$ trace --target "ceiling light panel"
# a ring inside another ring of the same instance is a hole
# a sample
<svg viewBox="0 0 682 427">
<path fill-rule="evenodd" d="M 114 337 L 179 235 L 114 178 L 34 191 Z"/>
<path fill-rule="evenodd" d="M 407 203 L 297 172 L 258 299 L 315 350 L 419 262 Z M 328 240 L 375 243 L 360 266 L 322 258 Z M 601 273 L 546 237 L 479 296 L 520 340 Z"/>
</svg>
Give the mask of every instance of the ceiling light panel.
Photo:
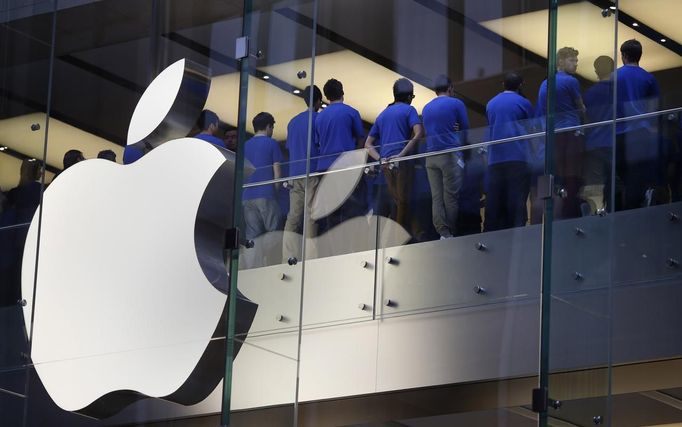
<svg viewBox="0 0 682 427">
<path fill-rule="evenodd" d="M 619 0 L 619 9 L 630 15 L 638 22 L 645 24 L 662 34 L 667 36 L 678 42 L 682 41 L 682 26 L 680 26 L 680 17 L 682 17 L 682 1 L 676 0 Z"/>
<path fill-rule="evenodd" d="M 321 89 L 326 81 L 331 78 L 341 81 L 344 87 L 344 96 L 345 102 L 358 110 L 365 121 L 374 122 L 377 116 L 389 103 L 393 102 L 392 88 L 394 81 L 403 76 L 349 50 L 335 52 L 316 56 L 315 61 L 315 84 Z M 310 69 L 311 61 L 309 57 L 284 63 L 258 68 L 293 86 L 304 87 L 310 83 L 310 79 L 298 80 L 297 71 Z M 423 106 L 435 96 L 434 92 L 425 86 L 413 82 L 416 97 L 411 104 L 421 113 Z"/>
<path fill-rule="evenodd" d="M 559 6 L 558 17 L 557 47 L 569 46 L 580 50 L 579 59 L 578 74 L 590 80 L 597 80 L 591 64 L 599 55 L 613 56 L 615 31 L 615 18 L 603 18 L 600 9 L 587 1 Z M 548 10 L 544 10 L 481 22 L 483 26 L 511 41 L 516 43 L 533 52 L 546 58 L 548 39 Z M 621 41 L 634 38 L 642 43 L 644 52 L 641 63 L 642 67 L 650 71 L 658 71 L 682 66 L 682 58 L 659 44 L 641 35 L 631 27 L 618 23 L 618 36 Z M 619 66 L 623 64 L 618 57 Z M 642 19 L 637 14 L 636 19 Z"/>
</svg>

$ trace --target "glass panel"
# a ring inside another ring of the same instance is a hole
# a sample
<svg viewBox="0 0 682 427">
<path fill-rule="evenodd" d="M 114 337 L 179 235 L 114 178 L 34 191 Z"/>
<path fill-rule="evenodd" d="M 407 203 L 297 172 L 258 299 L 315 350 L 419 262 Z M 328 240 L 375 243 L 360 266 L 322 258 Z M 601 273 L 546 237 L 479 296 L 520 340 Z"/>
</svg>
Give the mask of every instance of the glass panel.
<svg viewBox="0 0 682 427">
<path fill-rule="evenodd" d="M 549 281 L 543 285 L 550 293 L 549 307 L 543 314 L 551 312 L 549 335 L 542 336 L 549 346 L 549 415 L 578 424 L 611 424 L 610 402 L 611 380 L 612 274 L 611 244 L 617 232 L 614 228 L 612 190 L 614 133 L 613 80 L 617 23 L 615 8 L 606 3 L 561 1 L 558 5 L 556 24 L 556 45 L 551 53 L 555 68 L 539 91 L 538 112 L 548 131 L 545 150 L 548 172 L 555 177 L 552 189 L 553 199 L 545 203 L 545 231 L 551 233 L 551 246 L 545 246 L 543 255 L 551 260 Z M 568 383 L 558 372 L 583 372 Z"/>
<path fill-rule="evenodd" d="M 361 116 L 368 156 L 364 180 L 369 202 L 357 218 L 358 228 L 351 228 L 352 218 L 343 223 L 344 233 L 333 239 L 337 248 L 331 256 L 306 261 L 304 326 L 317 315 L 309 306 L 354 323 L 302 331 L 300 401 L 499 379 L 537 373 L 537 336 L 527 332 L 538 326 L 540 227 L 525 227 L 529 180 L 517 196 L 524 218 L 520 224 L 492 227 L 483 235 L 484 205 L 491 139 L 499 146 L 531 146 L 525 135 L 536 132 L 532 103 L 517 95 L 528 107 L 518 120 L 518 134 L 490 134 L 485 106 L 502 91 L 506 73 L 517 71 L 527 80 L 524 87 L 540 85 L 546 67 L 545 50 L 536 53 L 505 32 L 508 19 L 526 21 L 526 14 L 542 10 L 541 2 L 446 2 L 339 2 L 319 0 L 315 82 L 333 90 L 333 78 L 343 84 L 342 105 L 330 90 L 324 95 L 329 104 L 315 122 L 318 134 L 325 135 L 326 120 L 342 122 L 344 114 Z M 395 412 L 364 419 L 361 414 L 342 422 L 347 425 L 410 419 Z M 302 7 L 288 13 L 300 21 L 314 17 L 313 7 Z M 341 245 L 350 240 L 375 245 L 347 251 Z M 347 153 L 354 147 L 352 122 L 346 123 Z M 546 33 L 546 14 L 544 22 L 536 21 L 534 34 Z M 322 157 L 335 140 L 320 140 Z M 365 318 L 351 312 L 356 306 L 369 310 Z M 374 300 L 368 305 L 363 299 L 371 287 Z M 330 180 L 336 172 L 325 171 L 320 180 Z M 495 422 L 505 426 L 506 418 L 500 416 Z M 315 277 L 317 262 L 323 272 Z M 439 215 L 432 206 L 439 201 Z M 316 285 L 326 291 L 314 293 Z"/>
<path fill-rule="evenodd" d="M 242 91 L 240 99 L 240 150 L 245 162 L 240 214 L 245 243 L 240 249 L 238 291 L 255 304 L 252 328 L 236 331 L 236 339 L 247 353 L 235 361 L 230 417 L 238 416 L 234 411 L 254 407 L 279 405 L 283 426 L 295 422 L 297 371 L 299 356 L 299 333 L 305 262 L 303 254 L 311 240 L 304 241 L 304 224 L 311 220 L 306 202 L 317 180 L 307 175 L 316 170 L 307 163 L 311 153 L 316 154 L 316 144 L 311 138 L 313 114 L 319 109 L 320 97 L 310 87 L 313 81 L 312 55 L 314 47 L 310 23 L 289 18 L 287 13 L 294 8 L 310 5 L 313 1 L 264 1 L 254 3 L 245 15 L 245 34 L 248 38 L 248 56 L 242 60 L 242 87 L 248 84 L 248 95 Z M 246 308 L 237 306 L 237 316 L 244 315 Z M 270 391 L 253 392 L 255 384 Z"/>
</svg>

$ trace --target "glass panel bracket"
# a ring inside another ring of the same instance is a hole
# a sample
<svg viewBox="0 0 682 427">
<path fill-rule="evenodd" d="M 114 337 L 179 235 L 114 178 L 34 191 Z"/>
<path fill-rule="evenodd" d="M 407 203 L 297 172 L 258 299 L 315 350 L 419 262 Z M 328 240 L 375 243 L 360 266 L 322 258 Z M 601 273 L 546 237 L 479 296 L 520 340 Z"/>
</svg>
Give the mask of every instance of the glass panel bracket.
<svg viewBox="0 0 682 427">
<path fill-rule="evenodd" d="M 534 388 L 532 391 L 532 411 L 538 413 L 547 412 L 549 407 L 551 407 L 555 409 L 559 409 L 563 402 L 549 398 L 548 390 L 545 386 L 541 388 Z"/>
<path fill-rule="evenodd" d="M 554 175 L 548 174 L 550 175 L 542 175 L 538 177 L 538 186 L 537 184 L 538 192 L 538 196 L 542 199 L 551 199 L 554 194 Z"/>
</svg>

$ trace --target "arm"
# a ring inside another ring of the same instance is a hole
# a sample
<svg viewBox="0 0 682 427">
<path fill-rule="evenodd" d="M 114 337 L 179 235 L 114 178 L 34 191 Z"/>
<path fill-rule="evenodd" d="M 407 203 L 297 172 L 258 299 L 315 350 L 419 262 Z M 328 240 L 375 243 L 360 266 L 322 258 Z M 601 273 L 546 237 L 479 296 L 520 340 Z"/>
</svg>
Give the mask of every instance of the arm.
<svg viewBox="0 0 682 427">
<path fill-rule="evenodd" d="M 418 142 L 422 137 L 424 133 L 422 125 L 419 123 L 413 125 L 413 136 L 411 140 L 407 143 L 401 152 L 397 155 L 392 158 L 399 157 L 403 157 L 408 154 L 411 153 Z"/>
<path fill-rule="evenodd" d="M 282 177 L 281 171 L 281 167 L 279 162 L 274 162 L 273 165 L 273 173 L 274 179 L 278 179 Z M 277 182 L 279 183 L 275 183 L 275 188 L 279 190 L 281 183 Z"/>
<path fill-rule="evenodd" d="M 375 136 L 369 135 L 364 143 L 364 147 L 368 150 L 368 154 L 374 159 L 376 160 L 380 160 L 380 156 L 379 152 L 375 149 L 374 144 L 376 140 Z"/>
</svg>

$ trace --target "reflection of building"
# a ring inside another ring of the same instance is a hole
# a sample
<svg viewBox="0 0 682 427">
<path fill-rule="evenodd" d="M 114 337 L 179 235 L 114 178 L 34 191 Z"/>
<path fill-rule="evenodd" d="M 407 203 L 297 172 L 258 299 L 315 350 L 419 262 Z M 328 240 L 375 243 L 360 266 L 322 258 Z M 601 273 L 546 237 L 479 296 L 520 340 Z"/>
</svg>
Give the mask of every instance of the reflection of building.
<svg viewBox="0 0 682 427">
<path fill-rule="evenodd" d="M 682 66 L 679 25 L 672 24 L 681 11 L 679 2 L 620 0 L 618 15 L 607 1 L 563 1 L 557 12 L 557 44 L 580 50 L 578 76 L 583 92 L 596 80 L 591 64 L 598 55 L 618 56 L 613 48 L 628 38 L 638 38 L 645 48 L 641 65 L 653 73 L 661 86 L 660 133 L 669 172 L 663 185 L 673 194 L 661 206 L 556 222 L 550 229 L 554 246 L 543 248 L 540 225 L 400 246 L 389 236 L 391 223 L 362 216 L 321 240 L 308 242 L 320 257 L 289 265 L 269 265 L 239 272 L 239 290 L 259 305 L 254 323 L 234 367 L 232 406 L 237 425 L 290 425 L 296 413 L 300 425 L 385 425 L 393 420 L 405 425 L 534 425 L 530 396 L 540 369 L 538 347 L 549 342 L 550 397 L 564 402 L 561 408 L 548 410 L 555 423 L 592 426 L 597 415 L 610 425 L 653 425 L 682 421 L 680 358 L 679 265 L 682 255 L 679 195 L 681 98 L 677 79 Z M 101 149 L 114 149 L 120 160 L 133 110 L 144 89 L 163 68 L 183 57 L 212 70 L 207 104 L 226 124 L 238 126 L 239 107 L 245 107 L 247 124 L 261 110 L 275 115 L 275 139 L 284 141 L 288 119 L 301 112 L 300 92 L 311 82 L 321 86 L 331 76 L 344 82 L 345 102 L 358 109 L 367 128 L 391 99 L 392 82 L 403 75 L 415 83 L 414 106 L 419 112 L 434 95 L 430 88 L 437 73 L 448 73 L 471 118 L 470 143 L 486 141 L 485 105 L 500 89 L 503 74 L 514 69 L 524 75 L 524 92 L 534 103 L 538 85 L 547 77 L 547 1 L 444 2 L 419 0 L 253 2 L 254 12 L 245 16 L 242 2 L 202 2 L 201 6 L 179 1 L 87 1 L 10 3 L 1 7 L 0 189 L 4 192 L 17 185 L 22 158 L 44 159 L 50 176 L 60 171 L 63 152 L 75 147 L 92 159 Z M 3 300 L 0 325 L 7 330 L 0 354 L 0 411 L 21 425 L 109 425 L 217 413 L 222 407 L 220 388 L 208 400 L 188 408 L 151 398 L 137 403 L 111 419 L 97 422 L 64 412 L 52 404 L 33 373 L 28 382 L 21 353 L 30 353 L 23 338 L 20 306 Z M 15 241 L 28 227 L 3 211 L 0 223 L 0 287 L 17 287 L 20 253 Z M 540 336 L 540 258 L 552 259 L 552 315 L 548 336 Z M 251 26 L 246 97 L 240 95 L 239 59 L 234 56 L 234 40 L 241 35 L 245 17 Z M 281 250 L 274 244 L 272 258 L 281 258 Z"/>
</svg>

